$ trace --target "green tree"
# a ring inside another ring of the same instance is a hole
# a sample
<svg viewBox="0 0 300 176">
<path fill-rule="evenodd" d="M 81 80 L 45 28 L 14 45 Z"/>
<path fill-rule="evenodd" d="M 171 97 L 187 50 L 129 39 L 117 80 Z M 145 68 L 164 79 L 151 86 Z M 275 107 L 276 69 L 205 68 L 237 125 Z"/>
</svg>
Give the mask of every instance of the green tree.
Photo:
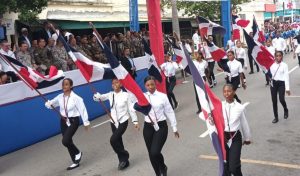
<svg viewBox="0 0 300 176">
<path fill-rule="evenodd" d="M 36 19 L 38 14 L 43 10 L 43 8 L 47 6 L 47 0 L 1 0 L 0 7 L 0 15 L 4 14 L 6 12 L 14 12 L 19 13 L 19 19 L 23 21 L 31 21 Z"/>
<path fill-rule="evenodd" d="M 212 20 L 218 20 L 220 19 L 221 11 L 221 2 L 219 1 L 213 1 L 195 2 L 181 1 L 177 1 L 177 6 L 178 10 L 183 10 L 184 14 L 190 17 L 202 16 L 208 18 Z M 250 2 L 252 0 L 232 0 L 233 9 L 239 10 L 236 5 L 241 4 L 246 2 Z M 163 11 L 164 6 L 170 8 L 171 6 L 171 1 L 169 0 L 162 0 L 161 5 Z"/>
</svg>

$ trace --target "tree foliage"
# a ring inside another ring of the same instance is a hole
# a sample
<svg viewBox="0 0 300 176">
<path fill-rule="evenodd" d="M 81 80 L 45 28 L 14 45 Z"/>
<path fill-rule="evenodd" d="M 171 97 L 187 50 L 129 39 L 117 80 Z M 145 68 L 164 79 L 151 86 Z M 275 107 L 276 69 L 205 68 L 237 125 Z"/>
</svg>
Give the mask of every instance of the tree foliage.
<svg viewBox="0 0 300 176">
<path fill-rule="evenodd" d="M 19 19 L 23 21 L 31 21 L 35 19 L 36 19 L 37 15 L 43 10 L 43 8 L 47 6 L 47 0 L 1 0 L 0 7 L 0 15 L 5 13 L 6 12 L 14 12 L 19 13 Z"/>
<path fill-rule="evenodd" d="M 183 1 L 177 0 L 177 6 L 178 10 L 182 10 L 184 13 L 185 16 L 186 14 L 189 18 L 190 17 L 202 16 L 212 20 L 216 20 L 220 19 L 221 13 L 221 2 L 219 1 L 209 1 L 197 2 L 193 2 Z M 237 10 L 238 11 L 239 10 L 236 5 L 241 4 L 246 2 L 250 2 L 252 0 L 232 0 L 232 8 Z M 170 7 L 171 5 L 170 0 L 162 0 L 161 3 L 162 11 L 164 7 Z"/>
</svg>

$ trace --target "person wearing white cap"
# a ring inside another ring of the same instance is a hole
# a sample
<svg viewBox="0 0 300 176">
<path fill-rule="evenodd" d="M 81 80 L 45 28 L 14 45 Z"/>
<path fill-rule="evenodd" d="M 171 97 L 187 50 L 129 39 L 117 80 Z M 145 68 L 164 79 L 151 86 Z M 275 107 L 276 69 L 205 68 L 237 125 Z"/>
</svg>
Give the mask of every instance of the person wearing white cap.
<svg viewBox="0 0 300 176">
<path fill-rule="evenodd" d="M 31 47 L 31 41 L 28 36 L 28 29 L 26 28 L 22 28 L 21 31 L 22 35 L 20 36 L 18 40 L 19 44 L 26 42 L 27 43 L 29 48 Z"/>
</svg>

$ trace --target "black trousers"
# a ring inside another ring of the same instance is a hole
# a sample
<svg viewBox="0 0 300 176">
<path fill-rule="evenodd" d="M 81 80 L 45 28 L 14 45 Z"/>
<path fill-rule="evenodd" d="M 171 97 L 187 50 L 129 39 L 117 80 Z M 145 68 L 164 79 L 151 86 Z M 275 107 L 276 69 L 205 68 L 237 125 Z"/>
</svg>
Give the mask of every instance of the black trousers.
<svg viewBox="0 0 300 176">
<path fill-rule="evenodd" d="M 241 176 L 243 175 L 241 171 L 241 162 L 240 157 L 241 159 L 242 140 L 242 136 L 240 132 L 241 131 L 237 131 L 236 135 L 233 137 L 231 146 L 230 147 L 230 148 L 228 147 L 227 142 L 231 137 L 230 133 L 225 132 L 224 136 L 225 138 L 226 159 L 226 163 L 224 165 L 224 172 L 223 176 L 232 176 L 230 175 L 237 176 Z"/>
<path fill-rule="evenodd" d="M 246 61 L 242 58 L 238 58 L 240 59 L 236 59 L 242 64 L 242 68 L 244 68 L 245 62 Z M 244 79 L 246 79 L 245 75 L 246 74 L 242 73 Z"/>
<path fill-rule="evenodd" d="M 167 95 L 170 103 L 174 110 L 174 107 L 176 103 L 177 105 L 177 101 L 174 93 L 173 92 L 174 88 L 176 85 L 176 77 L 174 76 L 170 76 L 172 77 L 167 77 L 166 80 L 166 85 Z"/>
<path fill-rule="evenodd" d="M 300 67 L 300 56 L 298 54 L 298 63 Z"/>
<path fill-rule="evenodd" d="M 259 66 L 258 65 L 254 60 L 251 54 L 253 54 L 249 51 L 251 50 L 248 50 L 248 54 L 250 69 L 250 71 L 253 72 L 253 62 L 255 62 L 256 68 L 258 72 L 259 70 Z"/>
<path fill-rule="evenodd" d="M 208 62 L 208 73 L 209 71 L 208 76 L 208 81 L 211 86 L 215 80 L 214 70 L 215 62 L 215 61 L 211 62 Z"/>
<path fill-rule="evenodd" d="M 279 100 L 282 105 L 284 109 L 284 112 L 286 112 L 288 111 L 286 102 L 285 101 L 285 82 L 283 81 L 277 81 L 273 80 L 273 87 L 271 86 L 270 85 L 273 108 L 274 117 L 278 119 L 278 113 L 277 98 L 277 94 L 279 94 Z"/>
<path fill-rule="evenodd" d="M 117 155 L 119 160 L 119 162 L 124 162 L 128 161 L 129 157 L 129 155 L 128 151 L 125 150 L 122 139 L 122 136 L 126 130 L 128 126 L 128 120 L 124 122 L 119 124 L 118 128 L 117 129 L 113 123 L 111 123 L 111 128 L 113 133 L 110 139 L 110 143 L 113 149 Z"/>
<path fill-rule="evenodd" d="M 67 148 L 71 158 L 74 163 L 75 161 L 75 156 L 80 153 L 79 149 L 77 148 L 73 142 L 72 138 L 77 130 L 79 126 L 79 117 L 71 117 L 73 118 L 69 118 L 71 126 L 67 126 L 65 121 L 61 119 L 61 130 L 63 138 L 62 139 L 62 144 Z"/>
<path fill-rule="evenodd" d="M 231 80 L 231 82 L 227 76 L 226 80 L 227 84 L 232 84 L 233 86 L 234 91 L 235 91 L 237 90 L 240 83 L 240 76 L 235 76 L 237 77 L 232 77 Z M 237 101 L 237 102 L 241 103 L 241 101 L 238 97 L 236 91 L 235 93 L 234 97 Z"/>
<path fill-rule="evenodd" d="M 151 163 L 156 175 L 160 175 L 162 169 L 163 170 L 164 170 L 166 166 L 164 162 L 164 158 L 161 152 L 164 145 L 166 141 L 168 134 L 168 129 L 167 122 L 165 121 L 160 121 L 162 122 L 158 122 L 159 127 L 159 131 L 155 131 L 154 128 L 151 123 L 149 123 L 145 122 L 144 125 L 143 134 L 146 145 Z"/>
<path fill-rule="evenodd" d="M 199 112 L 200 110 L 201 112 L 201 106 L 198 96 L 196 89 L 195 83 L 193 84 L 195 93 L 197 107 Z M 206 77 L 204 76 L 202 77 L 204 81 L 206 81 Z"/>
</svg>

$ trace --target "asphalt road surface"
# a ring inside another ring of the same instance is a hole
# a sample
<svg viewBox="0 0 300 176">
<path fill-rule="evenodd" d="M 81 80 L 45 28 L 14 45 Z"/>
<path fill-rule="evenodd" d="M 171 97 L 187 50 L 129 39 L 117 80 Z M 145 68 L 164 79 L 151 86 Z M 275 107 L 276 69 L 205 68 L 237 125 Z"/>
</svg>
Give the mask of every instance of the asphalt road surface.
<svg viewBox="0 0 300 176">
<path fill-rule="evenodd" d="M 72 171 L 66 171 L 66 169 L 71 163 L 69 155 L 66 149 L 61 143 L 61 134 L 44 141 L 10 154 L 4 156 L 0 158 L 0 175 L 9 176 L 109 176 L 151 176 L 155 175 L 150 163 L 142 134 L 143 117 L 139 114 L 139 118 L 141 126 L 141 131 L 136 131 L 131 123 L 123 137 L 125 148 L 130 152 L 130 167 L 123 171 L 117 171 L 118 160 L 110 145 L 109 140 L 111 133 L 110 124 L 107 123 L 108 117 L 104 116 L 92 121 L 92 126 L 98 125 L 87 132 L 80 126 L 74 138 L 74 142 L 83 151 L 83 157 L 80 167 Z M 247 107 L 246 115 L 251 129 L 253 143 L 248 146 L 244 146 L 242 150 L 242 170 L 244 175 L 251 176 L 300 176 L 300 120 L 299 116 L 300 112 L 300 78 L 300 70 L 297 65 L 297 60 L 293 60 L 291 54 L 285 56 L 285 60 L 288 64 L 290 71 L 291 97 L 286 97 L 290 117 L 287 120 L 283 119 L 283 109 L 279 102 L 279 123 L 272 125 L 273 116 L 270 92 L 269 87 L 265 87 L 265 77 L 261 72 L 249 75 L 249 69 L 245 72 L 247 79 L 247 90 L 239 89 L 237 92 L 243 103 L 248 102 L 250 103 Z M 163 150 L 165 161 L 168 167 L 168 175 L 173 176 L 216 176 L 218 173 L 218 163 L 210 140 L 208 136 L 201 138 L 198 136 L 206 131 L 206 127 L 202 121 L 196 116 L 196 106 L 194 92 L 192 84 L 191 76 L 186 79 L 190 82 L 175 87 L 176 96 L 180 103 L 179 107 L 176 111 L 176 115 L 180 134 L 180 139 L 176 139 L 169 127 L 169 136 Z M 218 73 L 217 79 L 218 84 L 213 90 L 223 101 L 222 90 L 224 83 L 224 74 Z"/>
</svg>

